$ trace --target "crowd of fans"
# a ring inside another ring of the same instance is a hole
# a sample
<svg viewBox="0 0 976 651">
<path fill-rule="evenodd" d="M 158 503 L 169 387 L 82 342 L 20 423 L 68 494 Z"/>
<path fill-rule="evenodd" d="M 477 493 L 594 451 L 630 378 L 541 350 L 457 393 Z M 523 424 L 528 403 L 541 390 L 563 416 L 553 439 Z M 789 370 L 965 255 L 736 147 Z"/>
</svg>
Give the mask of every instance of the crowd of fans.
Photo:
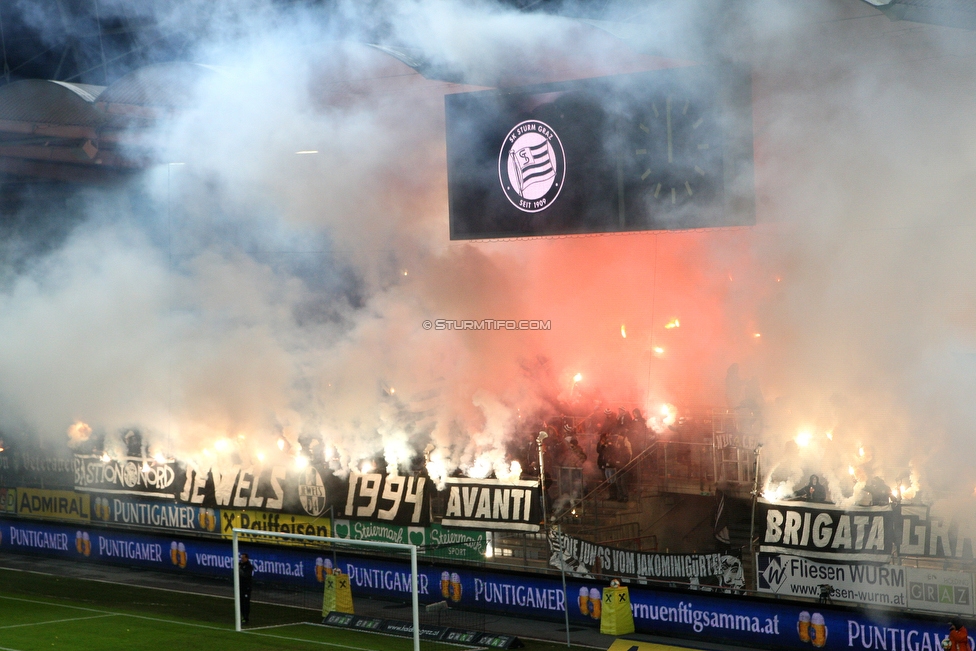
<svg viewBox="0 0 976 651">
<path fill-rule="evenodd" d="M 510 450 L 511 456 L 519 460 L 525 477 L 539 477 L 539 432 L 545 432 L 546 436 L 542 438 L 542 454 L 546 472 L 546 488 L 554 502 L 581 497 L 581 495 L 566 495 L 566 486 L 557 486 L 560 471 L 565 473 L 567 469 L 578 471 L 579 492 L 604 485 L 608 499 L 624 502 L 628 501 L 627 477 L 619 471 L 628 466 L 636 455 L 653 443 L 656 437 L 641 409 L 635 408 L 629 411 L 623 408 L 615 410 L 606 408 L 597 410 L 586 416 L 554 415 L 536 422 L 534 426 L 526 426 L 520 449 Z"/>
</svg>

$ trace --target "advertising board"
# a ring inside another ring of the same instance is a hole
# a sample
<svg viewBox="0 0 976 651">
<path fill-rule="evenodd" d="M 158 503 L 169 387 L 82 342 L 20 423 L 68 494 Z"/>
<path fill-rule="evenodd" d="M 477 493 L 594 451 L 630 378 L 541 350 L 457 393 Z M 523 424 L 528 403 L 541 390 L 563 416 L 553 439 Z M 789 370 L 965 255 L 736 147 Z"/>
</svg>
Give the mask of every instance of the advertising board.
<svg viewBox="0 0 976 651">
<path fill-rule="evenodd" d="M 888 564 L 881 565 L 862 563 L 823 563 L 797 556 L 759 553 L 757 565 L 757 588 L 761 592 L 796 598 L 818 598 L 826 590 L 833 601 L 846 603 L 969 615 L 974 614 L 973 601 L 973 578 L 971 573 L 924 569 Z"/>
<path fill-rule="evenodd" d="M 943 618 L 928 618 L 887 610 L 864 610 L 783 602 L 703 591 L 678 591 L 631 584 L 630 592 L 636 632 L 769 649 L 869 649 L 877 651 L 937 651 L 949 632 Z M 454 607 L 559 622 L 567 611 L 572 625 L 598 625 L 603 583 L 578 579 L 569 580 L 565 594 L 558 575 L 531 574 L 455 566 L 440 561 L 423 563 L 417 579 L 422 604 L 448 600 Z M 229 543 L 75 528 L 53 523 L 29 523 L 0 518 L 0 551 L 51 555 L 83 562 L 102 562 L 229 578 L 233 567 Z M 315 592 L 321 591 L 323 556 L 301 549 L 252 546 L 248 551 L 255 566 L 255 599 L 260 599 L 262 585 L 269 583 L 303 586 Z M 410 571 L 406 562 L 339 554 L 328 561 L 349 575 L 354 597 L 385 597 L 409 595 Z"/>
</svg>

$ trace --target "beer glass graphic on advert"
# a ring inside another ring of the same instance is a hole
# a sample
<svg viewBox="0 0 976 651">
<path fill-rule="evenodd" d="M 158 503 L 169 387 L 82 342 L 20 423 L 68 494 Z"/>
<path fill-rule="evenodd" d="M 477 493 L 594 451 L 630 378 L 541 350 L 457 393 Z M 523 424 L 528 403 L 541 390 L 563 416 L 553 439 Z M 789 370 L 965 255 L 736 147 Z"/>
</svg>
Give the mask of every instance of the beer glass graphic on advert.
<svg viewBox="0 0 976 651">
<path fill-rule="evenodd" d="M 811 617 L 811 629 L 810 638 L 813 645 L 815 647 L 821 648 L 825 646 L 827 635 L 827 630 L 824 618 L 820 613 L 813 613 Z"/>
<path fill-rule="evenodd" d="M 809 612 L 803 610 L 799 615 L 799 620 L 797 625 L 799 638 L 801 642 L 808 643 L 810 642 L 810 624 L 811 620 Z"/>
<path fill-rule="evenodd" d="M 462 592 L 461 580 L 459 574 L 455 572 L 451 574 L 450 591 L 451 601 L 458 602 L 461 600 Z"/>
<path fill-rule="evenodd" d="M 451 598 L 451 591 L 450 572 L 444 571 L 441 575 L 441 593 L 445 600 Z"/>
<path fill-rule="evenodd" d="M 321 557 L 317 557 L 315 563 L 315 575 L 318 582 L 324 582 L 324 567 L 323 560 Z"/>
<path fill-rule="evenodd" d="M 178 548 L 177 542 L 173 541 L 170 547 L 170 560 L 173 565 L 178 565 L 179 561 Z"/>
<path fill-rule="evenodd" d="M 585 616 L 589 616 L 589 591 L 586 587 L 581 587 L 579 593 L 579 607 L 581 614 Z"/>
<path fill-rule="evenodd" d="M 178 564 L 180 568 L 185 568 L 187 563 L 187 556 L 186 549 L 184 543 L 180 542 L 178 545 Z"/>
<path fill-rule="evenodd" d="M 332 560 L 328 558 L 324 558 L 323 561 L 324 575 L 331 575 L 334 573 Z M 335 568 L 335 573 L 340 573 L 339 568 Z"/>
<path fill-rule="evenodd" d="M 590 591 L 589 609 L 591 618 L 598 620 L 600 619 L 602 610 L 602 599 L 600 590 L 593 588 Z"/>
<path fill-rule="evenodd" d="M 83 553 L 85 556 L 89 556 L 91 552 L 91 544 L 90 537 L 88 532 L 82 532 L 83 544 Z"/>
<path fill-rule="evenodd" d="M 76 532 L 76 550 L 79 554 L 83 554 L 83 544 L 82 533 L 80 530 Z"/>
</svg>

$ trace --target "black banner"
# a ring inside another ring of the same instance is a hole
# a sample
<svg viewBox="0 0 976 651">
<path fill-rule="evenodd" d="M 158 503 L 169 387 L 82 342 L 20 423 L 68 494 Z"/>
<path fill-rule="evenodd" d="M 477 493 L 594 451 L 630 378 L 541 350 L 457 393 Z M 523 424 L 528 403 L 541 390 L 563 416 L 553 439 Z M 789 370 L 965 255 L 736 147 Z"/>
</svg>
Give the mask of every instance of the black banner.
<svg viewBox="0 0 976 651">
<path fill-rule="evenodd" d="M 179 490 L 179 479 L 182 474 L 176 462 L 171 460 L 160 464 L 154 460 L 134 457 L 125 457 L 104 460 L 96 455 L 74 455 L 74 487 L 76 491 L 175 498 Z"/>
<path fill-rule="evenodd" d="M 8 487 L 28 487 L 67 490 L 71 490 L 74 485 L 74 459 L 70 452 L 63 450 L 52 451 L 22 444 L 13 450 L 8 449 L 0 451 L 0 485 Z"/>
<path fill-rule="evenodd" d="M 760 534 L 760 551 L 840 561 L 883 562 L 890 560 L 894 539 L 894 518 L 891 506 L 847 508 L 829 504 L 815 504 L 804 502 L 792 502 L 774 503 L 759 499 L 757 509 L 757 525 L 764 526 L 764 532 Z"/>
<path fill-rule="evenodd" d="M 542 521 L 539 482 L 525 481 L 504 482 L 499 480 L 481 479 L 452 478 L 446 480 L 447 506 L 442 522 L 443 526 L 462 528 L 475 528 L 483 530 L 508 530 L 538 532 Z"/>
<path fill-rule="evenodd" d="M 416 525 L 425 526 L 430 523 L 429 507 L 426 492 L 430 480 L 425 477 L 386 475 L 379 473 L 350 473 L 345 510 L 345 516 L 382 521 L 402 525 Z"/>
<path fill-rule="evenodd" d="M 338 482 L 327 470 L 309 466 L 303 469 L 295 469 L 289 466 L 275 466 L 256 468 L 234 464 L 222 467 L 214 466 L 206 470 L 186 468 L 185 479 L 177 496 L 180 501 L 197 506 L 216 508 L 256 509 L 319 516 L 325 512 Z"/>
<path fill-rule="evenodd" d="M 514 89 L 452 94 L 445 97 L 449 203 L 451 240 L 579 233 L 691 228 L 753 224 L 755 219 L 752 161 L 753 154 L 750 74 L 732 67 L 692 66 Z"/>
<path fill-rule="evenodd" d="M 597 544 L 564 534 L 552 531 L 549 536 L 551 554 L 549 562 L 550 566 L 559 569 L 565 568 L 567 572 L 575 576 L 590 576 L 594 574 L 635 577 L 645 579 L 674 580 L 695 585 L 709 585 L 727 589 L 740 590 L 746 586 L 740 558 L 731 555 L 718 553 L 704 554 L 664 554 L 632 551 Z"/>
</svg>

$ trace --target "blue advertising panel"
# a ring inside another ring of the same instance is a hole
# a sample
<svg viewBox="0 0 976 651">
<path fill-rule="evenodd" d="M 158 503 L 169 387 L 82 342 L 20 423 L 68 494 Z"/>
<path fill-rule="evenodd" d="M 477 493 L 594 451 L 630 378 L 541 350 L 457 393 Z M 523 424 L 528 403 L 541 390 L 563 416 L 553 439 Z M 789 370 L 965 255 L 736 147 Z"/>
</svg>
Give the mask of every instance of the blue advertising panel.
<svg viewBox="0 0 976 651">
<path fill-rule="evenodd" d="M 636 632 L 777 649 L 871 649 L 879 651 L 939 651 L 949 629 L 943 621 L 893 612 L 874 612 L 754 598 L 717 592 L 664 590 L 638 585 L 629 585 Z M 69 557 L 82 562 L 103 562 L 203 575 L 230 577 L 233 565 L 229 541 L 222 542 L 116 532 L 103 529 L 0 519 L 0 551 Z M 559 577 L 451 566 L 440 562 L 423 564 L 417 577 L 421 603 L 446 601 L 453 606 L 493 613 L 561 621 L 567 606 L 572 623 L 597 627 L 602 606 L 602 583 L 575 579 L 567 582 L 567 605 Z M 332 555 L 285 547 L 274 549 L 248 544 L 247 549 L 254 564 L 258 592 L 263 581 L 319 588 L 326 572 L 336 568 L 349 575 L 354 596 L 410 597 L 410 573 L 407 561 L 372 559 L 346 554 Z"/>
</svg>

